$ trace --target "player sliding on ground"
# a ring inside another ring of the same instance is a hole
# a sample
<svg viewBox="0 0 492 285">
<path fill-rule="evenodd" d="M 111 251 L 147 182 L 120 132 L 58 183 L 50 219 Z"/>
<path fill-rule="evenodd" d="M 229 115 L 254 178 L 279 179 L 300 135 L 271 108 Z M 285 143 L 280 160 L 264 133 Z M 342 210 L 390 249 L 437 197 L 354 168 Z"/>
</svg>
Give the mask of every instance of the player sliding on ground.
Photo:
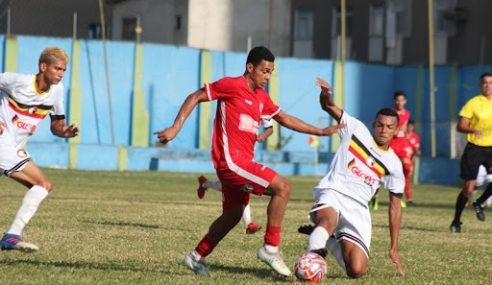
<svg viewBox="0 0 492 285">
<path fill-rule="evenodd" d="M 66 126 L 65 122 L 63 96 L 64 96 L 63 86 L 61 82 L 68 63 L 68 57 L 62 49 L 56 48 L 47 48 L 41 54 L 39 60 L 39 72 L 35 75 L 30 75 L 6 72 L 0 75 L 0 175 L 5 175 L 20 183 L 29 189 L 26 194 L 10 228 L 0 241 L 1 250 L 9 250 L 13 249 L 29 251 L 38 250 L 36 245 L 23 241 L 21 237 L 24 228 L 36 212 L 38 207 L 52 189 L 52 183 L 32 160 L 24 147 L 28 140 L 36 130 L 39 123 L 49 114 L 51 118 L 51 132 L 58 137 L 69 138 L 77 136 L 79 129 L 73 125 Z"/>
<path fill-rule="evenodd" d="M 325 256 L 327 247 L 350 278 L 359 278 L 365 274 L 368 261 L 371 238 L 371 219 L 368 203 L 378 188 L 382 185 L 389 191 L 389 224 L 391 245 L 389 252 L 390 258 L 395 264 L 399 274 L 404 275 L 398 251 L 398 241 L 402 214 L 400 201 L 404 190 L 405 181 L 400 160 L 389 147 L 390 142 L 398 130 L 398 114 L 393 110 L 388 108 L 382 109 L 377 113 L 373 124 L 374 132 L 373 136 L 363 123 L 351 116 L 341 109 L 333 102 L 330 84 L 318 78 L 318 83 L 321 87 L 320 100 L 321 107 L 340 124 L 346 124 L 346 127 L 339 130 L 341 141 L 327 175 L 319 181 L 317 186 L 313 189 L 314 203 L 310 213 L 311 220 L 316 224 L 309 238 L 307 250 Z M 299 232 L 306 232 L 306 227 L 300 227 Z"/>
<path fill-rule="evenodd" d="M 185 256 L 185 264 L 197 274 L 210 275 L 204 261 L 218 244 L 240 220 L 245 206 L 249 202 L 250 192 L 242 191 L 247 184 L 254 195 L 263 195 L 267 190 L 272 194 L 267 211 L 267 223 L 263 246 L 257 250 L 258 258 L 269 265 L 278 273 L 285 276 L 291 276 L 291 270 L 285 264 L 279 248 L 281 240 L 281 227 L 292 186 L 286 179 L 268 167 L 253 161 L 255 143 L 260 121 L 263 118 L 276 120 L 279 124 L 295 131 L 322 136 L 330 135 L 336 132 L 340 126 L 332 126 L 322 129 L 312 126 L 297 118 L 284 113 L 271 99 L 264 89 L 268 82 L 274 69 L 274 56 L 266 47 L 255 47 L 248 54 L 244 75 L 237 77 L 227 77 L 205 86 L 188 96 L 182 106 L 172 126 L 156 133 L 161 143 L 166 143 L 175 138 L 193 109 L 201 102 L 218 100 L 212 143 L 212 157 L 218 178 L 221 182 L 223 196 L 222 213 L 211 225 L 208 232 L 191 252 Z"/>
</svg>

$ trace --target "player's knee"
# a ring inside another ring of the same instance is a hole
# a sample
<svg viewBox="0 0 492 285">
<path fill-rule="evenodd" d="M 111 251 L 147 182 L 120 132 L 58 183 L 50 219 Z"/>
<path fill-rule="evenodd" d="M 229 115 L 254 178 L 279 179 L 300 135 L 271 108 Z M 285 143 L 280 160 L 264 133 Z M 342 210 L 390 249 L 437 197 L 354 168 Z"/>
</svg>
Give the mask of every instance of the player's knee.
<svg viewBox="0 0 492 285">
<path fill-rule="evenodd" d="M 43 187 L 45 189 L 49 192 L 51 192 L 53 189 L 53 185 L 51 181 L 47 180 L 40 182 L 39 185 L 39 186 Z"/>
<path fill-rule="evenodd" d="M 360 278 L 365 274 L 366 270 L 366 268 L 365 267 L 360 265 L 356 266 L 352 265 L 353 266 L 348 267 L 346 272 L 348 277 L 356 279 L 356 278 Z"/>
</svg>

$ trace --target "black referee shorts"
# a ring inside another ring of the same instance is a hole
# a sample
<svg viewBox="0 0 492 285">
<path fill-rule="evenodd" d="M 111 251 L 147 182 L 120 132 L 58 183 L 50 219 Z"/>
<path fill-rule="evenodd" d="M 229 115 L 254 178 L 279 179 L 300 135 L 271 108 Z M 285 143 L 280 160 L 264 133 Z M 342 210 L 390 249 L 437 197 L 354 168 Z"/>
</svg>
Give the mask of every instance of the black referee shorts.
<svg viewBox="0 0 492 285">
<path fill-rule="evenodd" d="M 471 180 L 475 180 L 477 176 L 480 164 L 486 167 L 488 173 L 490 174 L 489 170 L 492 166 L 492 146 L 484 147 L 475 145 L 471 143 L 468 143 L 465 148 L 463 154 L 461 158 L 460 167 L 460 177 L 466 181 Z"/>
</svg>

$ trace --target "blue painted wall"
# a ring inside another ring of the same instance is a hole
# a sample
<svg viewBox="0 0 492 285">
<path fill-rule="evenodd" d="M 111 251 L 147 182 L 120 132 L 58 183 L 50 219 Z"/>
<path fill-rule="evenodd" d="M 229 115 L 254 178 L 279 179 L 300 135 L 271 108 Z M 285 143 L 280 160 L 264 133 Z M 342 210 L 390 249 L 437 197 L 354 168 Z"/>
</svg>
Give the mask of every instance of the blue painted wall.
<svg viewBox="0 0 492 285">
<path fill-rule="evenodd" d="M 279 94 L 280 100 L 279 105 L 284 112 L 299 118 L 308 123 L 313 125 L 317 125 L 318 121 L 324 126 L 328 126 L 330 123 L 328 116 L 321 108 L 319 104 L 319 96 L 320 90 L 314 80 L 319 77 L 331 82 L 333 77 L 333 62 L 325 60 L 313 60 L 286 58 L 279 58 L 276 62 L 276 67 L 278 71 L 279 83 Z M 309 135 L 298 133 L 286 128 L 280 128 L 281 138 L 291 137 L 290 141 L 284 145 L 283 150 L 290 151 L 294 150 L 301 151 L 313 151 L 308 142 Z M 327 151 L 329 146 L 329 137 L 320 138 L 321 151 Z"/>
<path fill-rule="evenodd" d="M 163 129 L 172 125 L 178 112 L 180 107 L 188 95 L 200 88 L 200 76 L 199 72 L 200 68 L 200 50 L 191 48 L 170 46 L 154 44 L 144 44 L 143 57 L 142 89 L 149 103 L 150 121 L 150 136 L 149 140 L 151 144 L 157 141 L 156 137 L 152 133 Z M 193 148 L 198 146 L 198 116 L 197 107 L 188 118 L 185 124 L 176 138 L 168 144 L 171 148 L 176 146 Z"/>
<path fill-rule="evenodd" d="M 345 110 L 370 125 L 378 108 L 393 106 L 392 94 L 396 90 L 404 90 L 408 96 L 408 108 L 416 119 L 417 109 L 422 111 L 420 132 L 424 154 L 430 154 L 430 129 L 428 68 L 423 68 L 419 78 L 418 66 L 403 66 L 399 67 L 348 62 L 345 66 Z M 142 89 L 144 93 L 146 108 L 150 114 L 150 147 L 157 141 L 152 133 L 171 125 L 182 103 L 189 94 L 200 88 L 200 50 L 191 48 L 156 44 L 143 44 Z M 110 112 L 106 81 L 102 41 L 82 40 L 80 44 L 80 84 L 83 94 L 81 144 L 79 151 L 78 167 L 85 169 L 112 169 L 116 167 L 117 147 L 111 146 Z M 277 58 L 277 68 L 280 85 L 280 106 L 286 112 L 315 125 L 320 117 L 324 126 L 328 123 L 328 116 L 320 109 L 318 99 L 319 90 L 314 81 L 316 77 L 321 77 L 333 83 L 334 63 L 330 61 L 287 58 Z M 126 42 L 108 42 L 107 45 L 115 145 L 129 145 L 131 134 L 131 108 L 134 74 L 135 44 Z M 475 66 L 459 66 L 457 70 L 456 115 L 452 116 L 449 111 L 451 66 L 437 66 L 435 70 L 436 88 L 437 155 L 441 157 L 448 157 L 450 152 L 449 137 L 449 121 L 457 118 L 459 110 L 467 100 L 479 93 L 479 77 L 484 71 L 491 70 L 491 65 Z M 37 73 L 39 53 L 48 46 L 58 46 L 70 53 L 72 46 L 72 39 L 23 36 L 18 36 L 18 73 Z M 42 165 L 68 166 L 66 140 L 52 136 L 49 130 L 49 118 L 42 123 L 33 140 L 32 154 L 40 159 Z M 214 81 L 226 76 L 238 76 L 244 73 L 246 53 L 212 51 L 212 77 Z M 198 111 L 194 110 L 180 133 L 167 147 L 196 148 L 198 144 Z M 130 148 L 128 169 L 141 169 L 148 166 L 150 158 L 159 153 L 159 148 L 137 149 Z M 281 137 L 293 136 L 283 150 L 291 152 L 313 152 L 307 142 L 308 136 L 282 128 Z M 66 97 L 70 93 L 70 64 L 63 81 Z M 0 35 L 0 62 L 4 63 L 5 36 Z M 331 138 L 321 138 L 321 151 L 327 151 Z M 64 145 L 53 149 L 45 146 L 55 142 Z M 423 96 L 418 106 L 417 93 Z M 44 155 L 50 152 L 60 153 L 54 156 Z M 420 91 L 416 83 L 421 80 Z M 212 121 L 215 114 L 213 110 Z"/>
</svg>

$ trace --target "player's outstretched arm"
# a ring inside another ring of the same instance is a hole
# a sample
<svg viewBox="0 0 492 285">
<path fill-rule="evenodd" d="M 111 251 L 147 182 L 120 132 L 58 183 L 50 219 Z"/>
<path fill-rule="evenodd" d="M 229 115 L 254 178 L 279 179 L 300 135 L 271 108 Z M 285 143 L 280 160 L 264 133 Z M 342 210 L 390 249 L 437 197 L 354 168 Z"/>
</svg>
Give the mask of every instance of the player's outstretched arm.
<svg viewBox="0 0 492 285">
<path fill-rule="evenodd" d="M 201 88 L 188 96 L 187 97 L 181 107 L 178 113 L 172 126 L 160 131 L 154 132 L 157 136 L 161 143 L 165 144 L 175 138 L 178 133 L 181 129 L 184 123 L 194 109 L 198 103 L 202 102 L 207 101 L 207 96 L 205 92 Z"/>
<path fill-rule="evenodd" d="M 52 117 L 50 129 L 53 134 L 59 137 L 66 138 L 72 138 L 78 135 L 80 129 L 73 124 L 72 124 L 68 126 L 66 125 L 64 117 L 63 119 L 57 119 L 56 117 Z"/>
<path fill-rule="evenodd" d="M 343 112 L 342 109 L 337 106 L 333 100 L 332 93 L 331 85 L 324 80 L 320 78 L 317 78 L 316 81 L 317 85 L 321 88 L 320 97 L 320 102 L 321 108 L 325 111 L 330 114 L 330 116 L 336 120 L 338 122 L 339 122 Z"/>
<path fill-rule="evenodd" d="M 293 116 L 289 115 L 282 111 L 280 111 L 277 115 L 273 117 L 277 122 L 283 126 L 298 132 L 305 133 L 313 135 L 322 136 L 328 136 L 337 133 L 338 129 L 345 127 L 345 124 L 335 125 L 322 129 L 318 128 L 307 123 Z"/>
<path fill-rule="evenodd" d="M 391 260 L 395 264 L 397 271 L 401 276 L 405 275 L 401 262 L 398 251 L 398 244 L 400 229 L 402 215 L 401 206 L 401 200 L 402 194 L 395 194 L 390 192 L 389 197 L 390 201 L 389 212 L 389 221 L 390 233 L 391 245 L 389 253 Z"/>
</svg>

